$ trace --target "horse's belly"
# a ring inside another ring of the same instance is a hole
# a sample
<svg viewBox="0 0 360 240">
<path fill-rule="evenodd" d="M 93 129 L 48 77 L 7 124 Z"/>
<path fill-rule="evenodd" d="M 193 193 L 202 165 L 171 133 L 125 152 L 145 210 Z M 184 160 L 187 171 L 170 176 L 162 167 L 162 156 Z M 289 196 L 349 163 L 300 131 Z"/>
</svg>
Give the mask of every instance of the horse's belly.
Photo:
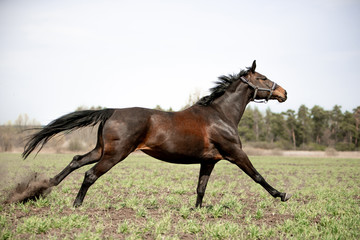
<svg viewBox="0 0 360 240">
<path fill-rule="evenodd" d="M 151 150 L 141 150 L 145 153 L 150 156 L 160 160 L 172 163 L 185 164 L 192 164 L 201 163 L 201 159 L 187 156 L 183 156 L 178 154 L 171 154 L 164 152 L 159 152 Z"/>
<path fill-rule="evenodd" d="M 149 131 L 147 136 L 142 143 L 138 145 L 137 149 L 140 150 L 149 155 L 160 160 L 173 163 L 181 163 L 188 164 L 204 162 L 206 160 L 218 160 L 222 159 L 218 151 L 212 143 L 211 143 L 205 130 L 203 130 L 194 126 L 188 126 L 188 124 L 183 125 L 167 126 L 171 124 L 165 122 L 163 125 L 155 130 Z"/>
<path fill-rule="evenodd" d="M 160 160 L 172 163 L 187 164 L 194 164 L 201 163 L 205 161 L 217 161 L 221 159 L 222 159 L 222 157 L 218 152 L 218 151 L 214 149 L 213 151 L 188 151 L 184 152 L 174 151 L 169 151 L 162 149 L 157 149 L 146 148 L 142 149 L 139 149 L 150 156 Z"/>
</svg>

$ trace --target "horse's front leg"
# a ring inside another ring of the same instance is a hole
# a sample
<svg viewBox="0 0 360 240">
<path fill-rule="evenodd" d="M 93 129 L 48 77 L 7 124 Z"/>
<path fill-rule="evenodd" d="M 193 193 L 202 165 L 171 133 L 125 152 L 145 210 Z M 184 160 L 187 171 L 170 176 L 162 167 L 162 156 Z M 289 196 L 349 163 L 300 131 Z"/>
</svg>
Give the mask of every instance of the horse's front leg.
<svg viewBox="0 0 360 240">
<path fill-rule="evenodd" d="M 241 169 L 257 183 L 259 184 L 265 189 L 275 198 L 280 197 L 283 202 L 287 201 L 291 196 L 291 194 L 283 193 L 280 192 L 274 188 L 269 184 L 266 181 L 254 167 L 246 154 L 240 147 L 236 147 L 236 148 L 232 150 L 230 155 L 226 157 L 227 160 L 236 165 Z"/>
<path fill-rule="evenodd" d="M 215 165 L 215 163 L 208 164 L 202 163 L 200 168 L 199 181 L 198 179 L 197 194 L 196 207 L 200 207 L 201 209 L 202 203 L 208 181 L 211 173 Z"/>
</svg>

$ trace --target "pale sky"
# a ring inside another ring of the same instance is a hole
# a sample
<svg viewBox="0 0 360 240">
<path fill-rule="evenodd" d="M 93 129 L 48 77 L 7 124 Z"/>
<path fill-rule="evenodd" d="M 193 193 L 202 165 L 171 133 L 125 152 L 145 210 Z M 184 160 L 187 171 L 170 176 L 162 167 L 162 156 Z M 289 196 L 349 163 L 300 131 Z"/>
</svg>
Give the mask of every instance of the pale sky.
<svg viewBox="0 0 360 240">
<path fill-rule="evenodd" d="M 83 105 L 119 108 L 138 106 L 152 108 L 158 105 L 177 110 L 186 104 L 190 94 L 196 91 L 206 94 L 219 76 L 238 72 L 257 60 L 258 71 L 288 90 L 288 101 L 282 104 L 272 101 L 266 104 L 250 103 L 262 110 L 269 108 L 275 112 L 297 109 L 302 103 L 310 108 L 318 104 L 329 111 L 336 104 L 349 111 L 360 105 L 360 0 L 334 0 L 268 1 L 264 0 L 246 1 L 233 0 L 207 1 L 186 0 L 176 1 L 80 1 L 76 0 L 64 1 L 33 1 L 0 0 L 0 124 L 15 120 L 19 115 L 25 113 L 44 124 Z"/>
</svg>

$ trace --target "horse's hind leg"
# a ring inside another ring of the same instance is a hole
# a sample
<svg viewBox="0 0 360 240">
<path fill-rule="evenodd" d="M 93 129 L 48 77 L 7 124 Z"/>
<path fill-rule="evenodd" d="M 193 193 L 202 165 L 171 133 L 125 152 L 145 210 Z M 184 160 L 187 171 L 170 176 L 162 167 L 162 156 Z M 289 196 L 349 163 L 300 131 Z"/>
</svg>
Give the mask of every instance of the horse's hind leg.
<svg viewBox="0 0 360 240">
<path fill-rule="evenodd" d="M 74 207 L 79 207 L 82 203 L 87 192 L 90 186 L 100 177 L 108 171 L 114 166 L 121 161 L 127 157 L 133 150 L 126 150 L 118 148 L 115 144 L 109 144 L 110 146 L 108 151 L 105 150 L 103 155 L 99 162 L 89 170 L 85 173 L 85 177 L 81 187 L 76 198 L 74 202 Z"/>
<path fill-rule="evenodd" d="M 96 180 L 125 158 L 138 147 L 146 133 L 148 118 L 146 117 L 148 113 L 138 113 L 141 115 L 136 117 L 124 113 L 129 110 L 124 110 L 123 114 L 113 115 L 113 120 L 108 120 L 104 126 L 103 133 L 103 152 L 99 161 L 89 170 L 85 174 L 84 180 L 80 189 L 74 202 L 74 207 L 77 207 L 81 205 L 90 186 L 95 183 Z"/>
<path fill-rule="evenodd" d="M 95 149 L 88 153 L 84 155 L 78 155 L 74 156 L 73 160 L 58 174 L 52 178 L 50 179 L 50 183 L 52 186 L 56 186 L 66 177 L 75 170 L 83 166 L 97 162 L 101 157 L 102 152 L 100 148 L 95 148 Z"/>
<path fill-rule="evenodd" d="M 100 124 L 98 130 L 98 138 L 96 146 L 93 150 L 88 153 L 84 155 L 78 155 L 74 156 L 73 160 L 58 174 L 49 180 L 51 185 L 53 186 L 57 186 L 60 182 L 72 172 L 77 169 L 83 166 L 94 163 L 99 161 L 102 155 L 103 151 L 103 136 L 102 134 L 103 126 L 104 125 Z"/>
</svg>

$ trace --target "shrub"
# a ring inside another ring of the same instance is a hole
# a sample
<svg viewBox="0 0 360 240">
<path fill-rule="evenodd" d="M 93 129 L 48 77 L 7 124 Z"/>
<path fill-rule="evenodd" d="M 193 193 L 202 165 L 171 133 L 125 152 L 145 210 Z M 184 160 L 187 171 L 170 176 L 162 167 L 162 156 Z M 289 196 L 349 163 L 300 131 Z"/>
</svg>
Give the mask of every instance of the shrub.
<svg viewBox="0 0 360 240">
<path fill-rule="evenodd" d="M 335 145 L 335 149 L 338 151 L 354 151 L 355 149 L 355 144 L 351 143 L 340 142 Z"/>
<path fill-rule="evenodd" d="M 326 146 L 324 145 L 314 143 L 311 143 L 307 144 L 302 144 L 300 147 L 301 150 L 314 151 L 324 151 L 326 148 Z"/>
<path fill-rule="evenodd" d="M 337 151 L 333 148 L 331 147 L 327 147 L 329 148 L 326 148 L 325 152 L 326 156 L 337 156 L 338 155 Z"/>
</svg>

